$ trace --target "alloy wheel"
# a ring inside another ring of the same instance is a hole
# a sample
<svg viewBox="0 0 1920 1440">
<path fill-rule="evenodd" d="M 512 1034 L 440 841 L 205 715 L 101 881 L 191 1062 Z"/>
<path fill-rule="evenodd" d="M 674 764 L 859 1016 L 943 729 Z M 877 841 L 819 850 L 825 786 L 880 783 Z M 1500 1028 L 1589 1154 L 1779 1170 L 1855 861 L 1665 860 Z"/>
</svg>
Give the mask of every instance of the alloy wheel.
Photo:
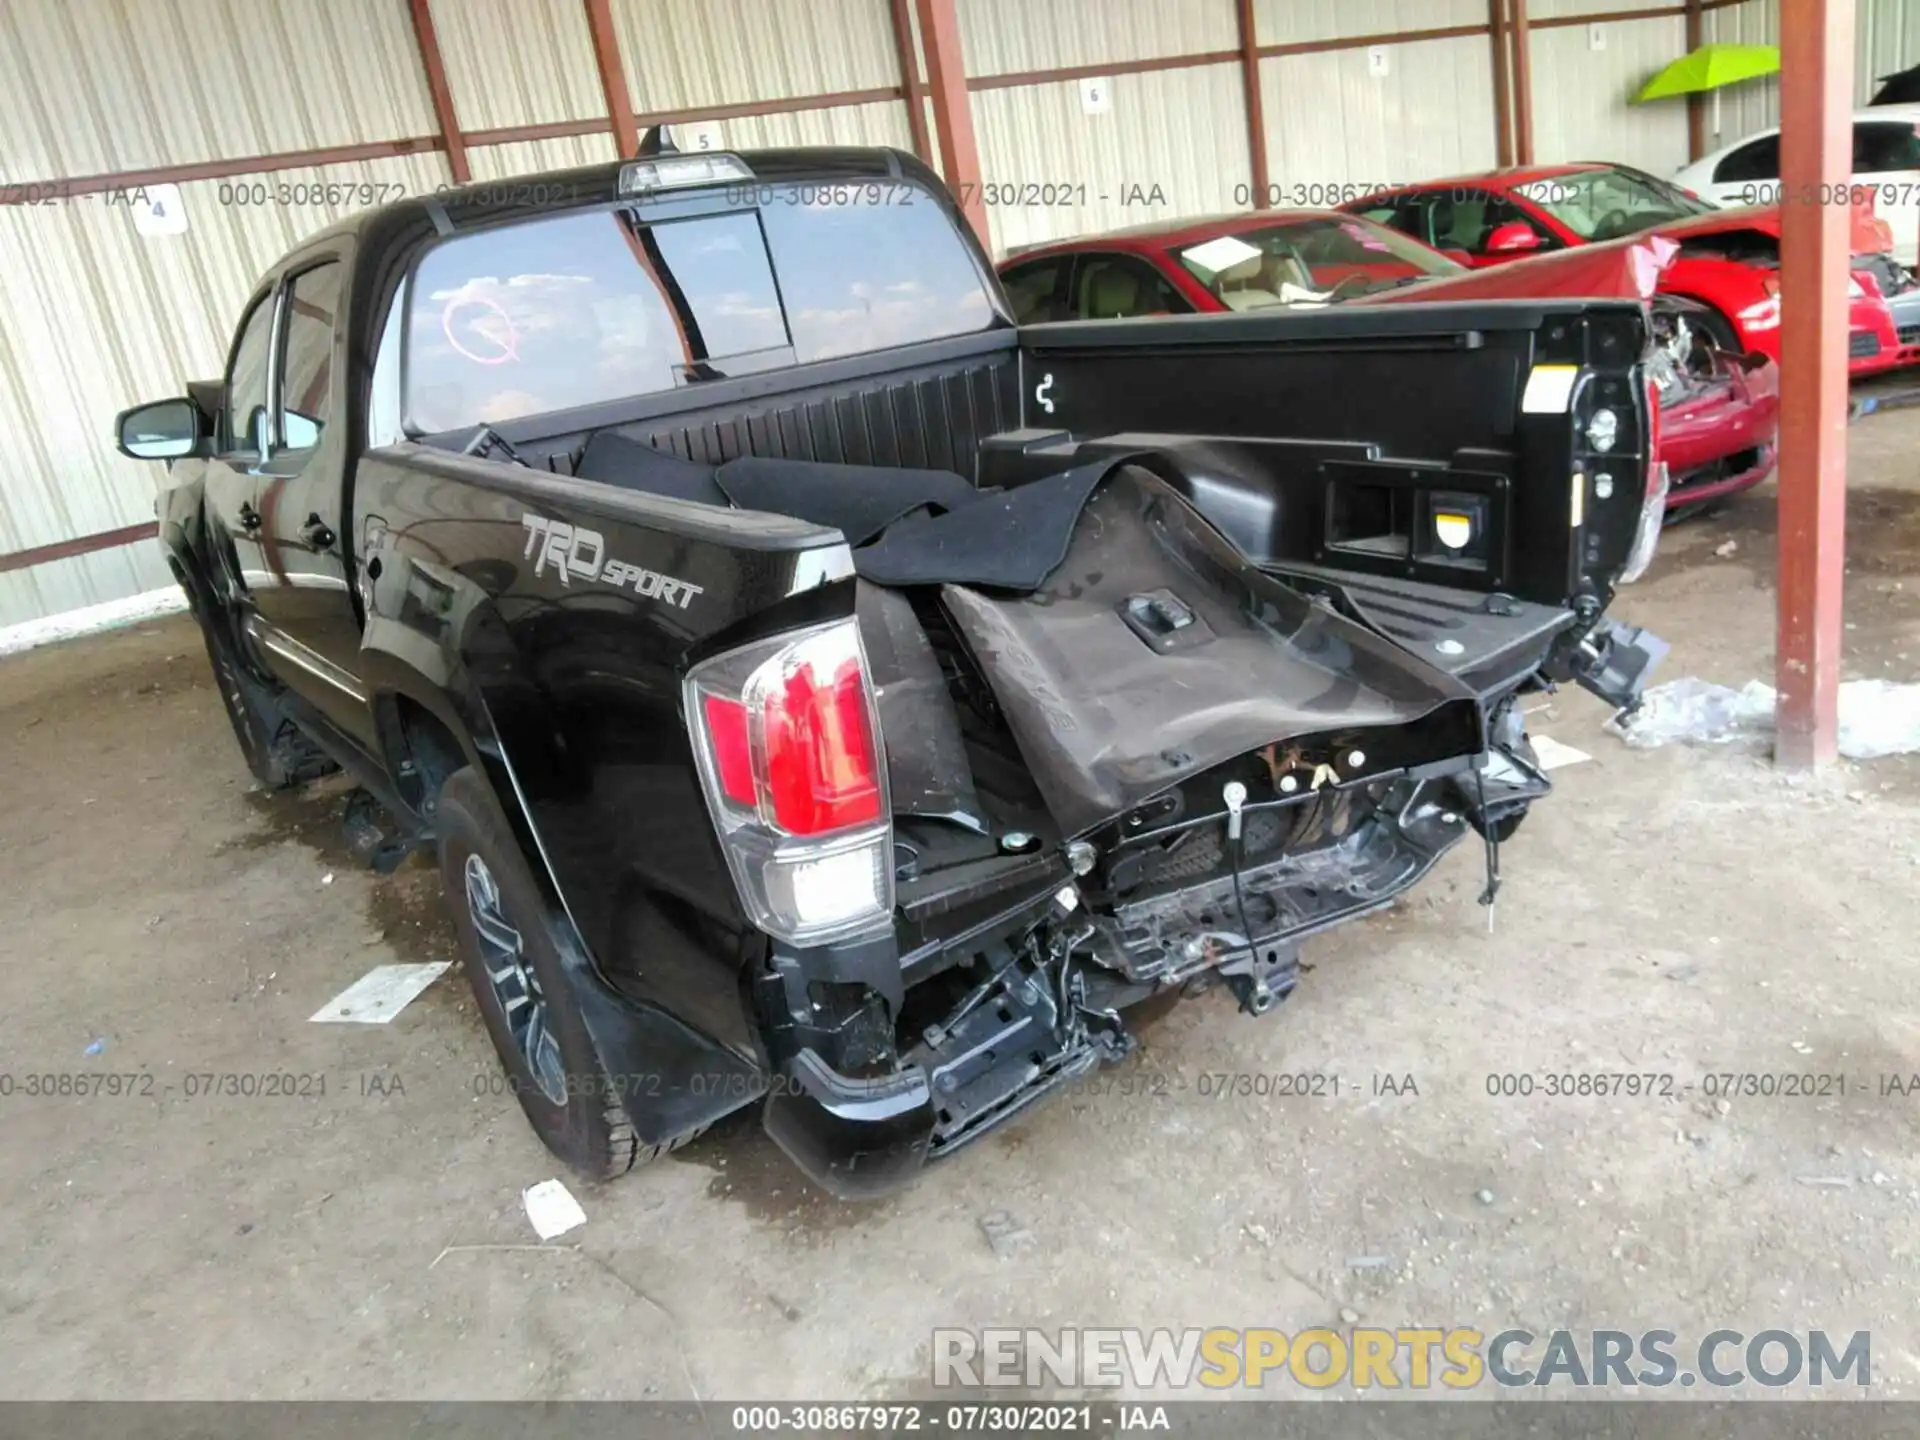
<svg viewBox="0 0 1920 1440">
<path fill-rule="evenodd" d="M 551 1027 L 552 1011 L 528 959 L 521 933 L 505 916 L 497 881 L 480 854 L 469 854 L 464 867 L 466 895 L 484 969 L 514 1041 L 542 1094 L 557 1106 L 567 1104 L 566 1074 L 557 1038 Z"/>
</svg>

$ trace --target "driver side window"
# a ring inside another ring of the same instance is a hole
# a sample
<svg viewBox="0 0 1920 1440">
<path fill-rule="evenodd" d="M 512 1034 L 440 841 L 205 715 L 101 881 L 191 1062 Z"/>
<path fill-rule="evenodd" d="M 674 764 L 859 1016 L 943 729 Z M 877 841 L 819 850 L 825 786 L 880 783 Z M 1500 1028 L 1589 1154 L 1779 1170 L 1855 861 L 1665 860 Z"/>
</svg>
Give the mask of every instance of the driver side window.
<svg viewBox="0 0 1920 1440">
<path fill-rule="evenodd" d="M 269 414 L 268 384 L 273 307 L 273 291 L 257 296 L 239 329 L 226 382 L 220 445 L 222 453 L 264 456 L 268 444 L 267 425 Z"/>
<path fill-rule="evenodd" d="M 288 291 L 284 340 L 280 368 L 283 446 L 290 450 L 307 450 L 318 444 L 331 412 L 334 336 L 344 266 L 333 260 L 295 275 Z"/>
</svg>

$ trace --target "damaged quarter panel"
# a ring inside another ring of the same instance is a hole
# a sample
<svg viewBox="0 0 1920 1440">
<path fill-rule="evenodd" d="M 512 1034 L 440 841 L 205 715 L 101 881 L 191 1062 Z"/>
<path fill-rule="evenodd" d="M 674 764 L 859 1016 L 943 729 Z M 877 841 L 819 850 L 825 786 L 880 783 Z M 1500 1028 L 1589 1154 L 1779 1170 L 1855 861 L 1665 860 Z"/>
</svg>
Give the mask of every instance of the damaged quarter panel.
<svg viewBox="0 0 1920 1440">
<path fill-rule="evenodd" d="M 851 614 L 854 592 L 838 534 L 778 516 L 721 511 L 405 444 L 366 456 L 359 471 L 356 523 L 365 537 L 366 681 L 387 706 L 416 705 L 473 742 L 474 754 L 547 886 L 583 942 L 576 983 L 628 1032 L 602 1043 L 611 1073 L 640 1075 L 627 1098 L 637 1126 L 664 1139 L 734 1107 L 757 1090 L 754 1041 L 739 1002 L 738 971 L 748 933 L 699 788 L 680 707 L 680 675 L 689 658 L 754 626 L 812 623 Z M 675 1082 L 696 1070 L 710 1078 L 697 1096 Z"/>
</svg>

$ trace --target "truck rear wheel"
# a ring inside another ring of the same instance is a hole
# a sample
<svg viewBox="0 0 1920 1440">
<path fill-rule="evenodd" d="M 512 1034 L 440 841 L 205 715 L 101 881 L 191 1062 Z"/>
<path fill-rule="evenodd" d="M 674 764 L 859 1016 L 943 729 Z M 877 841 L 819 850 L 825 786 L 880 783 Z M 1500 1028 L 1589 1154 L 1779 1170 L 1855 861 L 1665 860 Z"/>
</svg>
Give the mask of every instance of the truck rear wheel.
<svg viewBox="0 0 1920 1440">
<path fill-rule="evenodd" d="M 552 935 L 545 902 L 503 817 L 472 766 L 452 774 L 440 792 L 435 821 L 443 885 L 458 935 L 463 966 L 511 1087 L 536 1134 L 554 1155 L 589 1180 L 616 1178 L 694 1138 L 698 1130 L 659 1146 L 642 1146 L 618 1093 L 602 1066 L 576 1002 Z"/>
</svg>

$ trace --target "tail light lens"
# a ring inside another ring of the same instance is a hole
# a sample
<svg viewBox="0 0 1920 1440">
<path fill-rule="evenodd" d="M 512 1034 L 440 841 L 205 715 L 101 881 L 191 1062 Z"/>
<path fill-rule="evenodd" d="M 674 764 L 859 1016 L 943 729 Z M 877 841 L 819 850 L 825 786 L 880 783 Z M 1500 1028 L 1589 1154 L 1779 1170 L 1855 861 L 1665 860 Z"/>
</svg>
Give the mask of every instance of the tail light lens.
<svg viewBox="0 0 1920 1440">
<path fill-rule="evenodd" d="M 893 905 L 891 818 L 875 700 L 856 624 L 849 620 L 726 652 L 692 669 L 685 682 L 686 712 L 706 795 L 744 908 L 757 926 L 797 945 L 827 943 L 890 927 Z"/>
</svg>

